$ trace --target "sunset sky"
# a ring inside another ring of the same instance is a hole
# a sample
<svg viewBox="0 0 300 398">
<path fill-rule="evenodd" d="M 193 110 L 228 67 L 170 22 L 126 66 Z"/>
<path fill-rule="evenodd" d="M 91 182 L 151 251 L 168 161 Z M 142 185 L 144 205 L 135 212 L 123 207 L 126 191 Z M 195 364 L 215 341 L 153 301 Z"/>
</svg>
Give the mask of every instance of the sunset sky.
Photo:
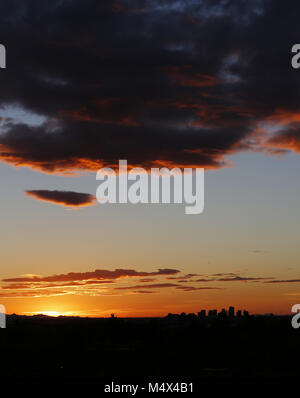
<svg viewBox="0 0 300 398">
<path fill-rule="evenodd" d="M 291 46 L 300 40 L 296 2 L 264 1 L 218 1 L 148 0 L 56 1 L 12 0 L 0 4 L 0 41 L 7 49 L 7 69 L 0 69 L 0 180 L 1 238 L 0 303 L 5 305 L 8 313 L 29 314 L 41 313 L 88 316 L 160 316 L 172 312 L 189 312 L 233 306 L 255 313 L 290 313 L 291 306 L 300 300 L 299 208 L 300 188 L 300 71 L 291 67 Z M 96 171 L 103 166 L 117 167 L 120 159 L 127 159 L 130 166 L 155 167 L 205 167 L 205 210 L 201 215 L 185 215 L 183 204 L 162 205 L 98 204 L 95 200 L 97 186 Z"/>
</svg>

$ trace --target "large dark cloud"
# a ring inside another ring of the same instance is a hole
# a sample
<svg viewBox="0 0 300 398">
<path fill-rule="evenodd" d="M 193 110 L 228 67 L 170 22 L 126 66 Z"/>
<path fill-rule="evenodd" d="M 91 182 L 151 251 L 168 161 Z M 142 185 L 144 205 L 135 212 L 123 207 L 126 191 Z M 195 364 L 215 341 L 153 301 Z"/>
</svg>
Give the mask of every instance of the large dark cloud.
<svg viewBox="0 0 300 398">
<path fill-rule="evenodd" d="M 89 206 L 95 204 L 95 196 L 90 194 L 70 191 L 46 190 L 29 190 L 25 191 L 26 195 L 30 196 L 36 199 L 56 204 L 62 205 L 68 207 L 76 207 Z"/>
<path fill-rule="evenodd" d="M 226 156 L 240 150 L 250 149 L 275 153 L 291 150 L 299 153 L 299 71 L 291 69 L 291 47 L 298 39 L 299 1 L 262 0 L 231 2 L 204 1 L 112 0 L 55 0 L 48 2 L 33 0 L 12 0 L 0 4 L 0 39 L 7 48 L 7 68 L 0 73 L 0 105 L 14 105 L 47 118 L 42 125 L 36 126 L 4 120 L 0 137 L 0 158 L 10 164 L 25 165 L 48 172 L 65 172 L 80 168 L 94 170 L 103 165 L 115 165 L 119 159 L 128 159 L 130 164 L 147 166 L 157 164 L 196 165 L 214 169 L 226 165 Z M 267 133 L 267 127 L 276 125 L 277 129 Z"/>
</svg>

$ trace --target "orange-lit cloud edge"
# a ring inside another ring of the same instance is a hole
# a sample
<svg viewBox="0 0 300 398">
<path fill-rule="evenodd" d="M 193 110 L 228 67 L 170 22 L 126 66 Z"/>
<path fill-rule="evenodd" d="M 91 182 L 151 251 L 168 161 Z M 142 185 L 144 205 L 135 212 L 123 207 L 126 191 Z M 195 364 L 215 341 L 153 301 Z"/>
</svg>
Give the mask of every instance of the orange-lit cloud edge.
<svg viewBox="0 0 300 398">
<path fill-rule="evenodd" d="M 300 138 L 298 132 L 300 125 L 300 109 L 297 113 L 282 109 L 277 109 L 273 114 L 268 116 L 263 119 L 255 121 L 249 121 L 249 132 L 243 140 L 232 145 L 232 147 L 224 150 L 220 150 L 214 149 L 212 153 L 207 153 L 205 149 L 200 147 L 196 147 L 192 149 L 182 149 L 183 153 L 202 156 L 210 156 L 213 162 L 209 163 L 198 162 L 194 156 L 192 162 L 188 158 L 183 161 L 178 161 L 169 157 L 150 160 L 132 162 L 128 159 L 128 171 L 135 167 L 141 167 L 148 169 L 155 167 L 169 167 L 190 168 L 203 167 L 208 170 L 216 170 L 225 167 L 231 167 L 232 163 L 225 158 L 246 151 L 265 153 L 269 155 L 285 154 L 289 151 L 300 154 Z M 2 144 L 0 146 L 0 161 L 7 164 L 17 167 L 27 167 L 33 170 L 47 174 L 52 174 L 70 177 L 76 177 L 82 173 L 90 172 L 94 172 L 103 167 L 110 167 L 117 170 L 119 163 L 119 159 L 114 160 L 96 159 L 85 157 L 75 157 L 57 161 L 49 162 L 41 160 L 39 161 L 33 161 L 25 157 Z M 241 108 L 233 109 L 226 107 L 217 110 L 213 107 L 208 109 L 209 114 L 207 114 L 202 104 L 198 104 L 202 111 L 199 110 L 199 121 L 195 120 L 189 123 L 189 127 L 203 127 L 208 128 L 215 127 L 222 121 L 218 119 L 223 112 L 233 112 L 245 115 L 249 110 Z M 177 103 L 173 106 L 178 107 L 195 108 L 197 104 L 185 103 Z M 38 199 L 44 200 L 28 190 L 27 194 L 34 196 Z M 58 203 L 54 199 L 52 203 Z M 68 207 L 68 202 L 64 204 Z M 250 116 L 253 112 L 250 110 Z M 211 124 L 214 121 L 215 125 Z"/>
</svg>

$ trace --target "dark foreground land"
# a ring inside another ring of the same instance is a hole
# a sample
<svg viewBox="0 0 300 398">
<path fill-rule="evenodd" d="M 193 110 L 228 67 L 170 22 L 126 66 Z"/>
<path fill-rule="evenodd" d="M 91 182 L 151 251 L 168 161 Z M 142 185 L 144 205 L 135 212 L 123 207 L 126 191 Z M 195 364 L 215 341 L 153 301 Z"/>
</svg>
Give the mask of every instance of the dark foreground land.
<svg viewBox="0 0 300 398">
<path fill-rule="evenodd" d="M 34 378 L 69 379 L 93 379 L 139 377 L 178 377 L 186 376 L 206 380 L 272 379 L 281 380 L 297 380 L 300 369 L 300 329 L 293 329 L 291 325 L 291 317 L 263 316 L 250 316 L 243 318 L 210 318 L 200 319 L 195 316 L 171 316 L 164 318 L 143 318 L 135 319 L 103 318 L 99 319 L 70 317 L 53 318 L 44 316 L 23 317 L 12 315 L 7 317 L 7 329 L 0 329 L 1 379 L 10 378 L 30 379 Z"/>
</svg>

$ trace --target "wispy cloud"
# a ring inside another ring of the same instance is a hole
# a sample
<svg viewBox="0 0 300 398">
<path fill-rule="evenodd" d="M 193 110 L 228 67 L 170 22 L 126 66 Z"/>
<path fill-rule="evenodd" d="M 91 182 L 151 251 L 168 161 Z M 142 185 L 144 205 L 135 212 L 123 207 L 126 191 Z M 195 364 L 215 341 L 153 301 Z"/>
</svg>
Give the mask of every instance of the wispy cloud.
<svg viewBox="0 0 300 398">
<path fill-rule="evenodd" d="M 300 279 L 291 279 L 287 280 L 273 280 L 263 282 L 265 283 L 271 283 L 275 284 L 286 283 L 299 283 L 300 281 Z"/>
<path fill-rule="evenodd" d="M 274 278 L 264 277 L 249 277 L 235 276 L 233 277 L 229 277 L 216 279 L 221 282 L 243 282 L 254 281 L 258 282 L 259 281 L 263 281 L 272 279 Z"/>
<path fill-rule="evenodd" d="M 95 296 L 117 295 L 117 290 L 124 291 L 124 294 L 135 293 L 152 293 L 154 289 L 168 287 L 168 284 L 160 283 L 155 284 L 149 283 L 157 279 L 152 276 L 160 277 L 177 274 L 179 270 L 166 268 L 150 272 L 131 269 L 99 270 L 84 272 L 53 275 L 45 276 L 30 274 L 12 278 L 2 279 L 3 285 L 0 292 L 0 297 L 16 298 L 21 297 L 32 297 L 53 296 L 67 294 Z M 128 281 L 134 278 L 138 278 L 142 277 L 142 284 L 131 286 L 114 286 L 122 281 Z M 178 286 L 177 284 L 169 284 L 169 287 Z"/>
<path fill-rule="evenodd" d="M 136 277 L 142 277 L 158 275 L 170 275 L 179 273 L 181 271 L 174 269 L 158 269 L 157 271 L 149 272 L 141 271 L 137 271 L 133 269 L 125 269 L 105 270 L 104 269 L 87 272 L 76 272 L 78 273 L 71 272 L 67 274 L 61 274 L 46 276 L 38 276 L 32 275 L 28 277 L 24 277 L 8 278 L 1 280 L 4 282 L 31 282 L 29 283 L 38 282 L 53 282 L 74 281 L 93 280 L 114 279 Z"/>
<path fill-rule="evenodd" d="M 224 290 L 224 288 L 214 287 L 205 287 L 185 286 L 179 286 L 175 288 L 181 290 L 185 291 L 189 291 L 206 290 Z"/>
<path fill-rule="evenodd" d="M 218 290 L 226 289 L 222 283 L 245 283 L 249 282 L 256 283 L 281 283 L 300 282 L 300 279 L 281 280 L 268 276 L 248 276 L 233 272 L 205 275 L 201 278 L 197 277 L 201 274 L 191 273 L 180 275 L 181 271 L 177 269 L 168 268 L 164 268 L 153 271 L 144 271 L 132 269 L 119 268 L 114 270 L 100 269 L 92 271 L 82 272 L 72 272 L 64 274 L 57 274 L 45 276 L 28 274 L 17 277 L 3 279 L 0 293 L 0 297 L 36 297 L 67 294 L 95 296 L 134 294 L 143 294 L 159 292 L 165 289 L 171 289 L 183 292 Z M 131 284 L 132 279 L 138 280 L 139 284 Z M 206 285 L 211 282 L 221 285 L 216 286 Z"/>
<path fill-rule="evenodd" d="M 128 290 L 143 289 L 147 288 L 152 289 L 176 287 L 180 285 L 177 284 L 169 283 L 159 283 L 155 284 L 142 285 L 126 286 L 116 287 L 113 289 L 118 290 Z"/>
</svg>

